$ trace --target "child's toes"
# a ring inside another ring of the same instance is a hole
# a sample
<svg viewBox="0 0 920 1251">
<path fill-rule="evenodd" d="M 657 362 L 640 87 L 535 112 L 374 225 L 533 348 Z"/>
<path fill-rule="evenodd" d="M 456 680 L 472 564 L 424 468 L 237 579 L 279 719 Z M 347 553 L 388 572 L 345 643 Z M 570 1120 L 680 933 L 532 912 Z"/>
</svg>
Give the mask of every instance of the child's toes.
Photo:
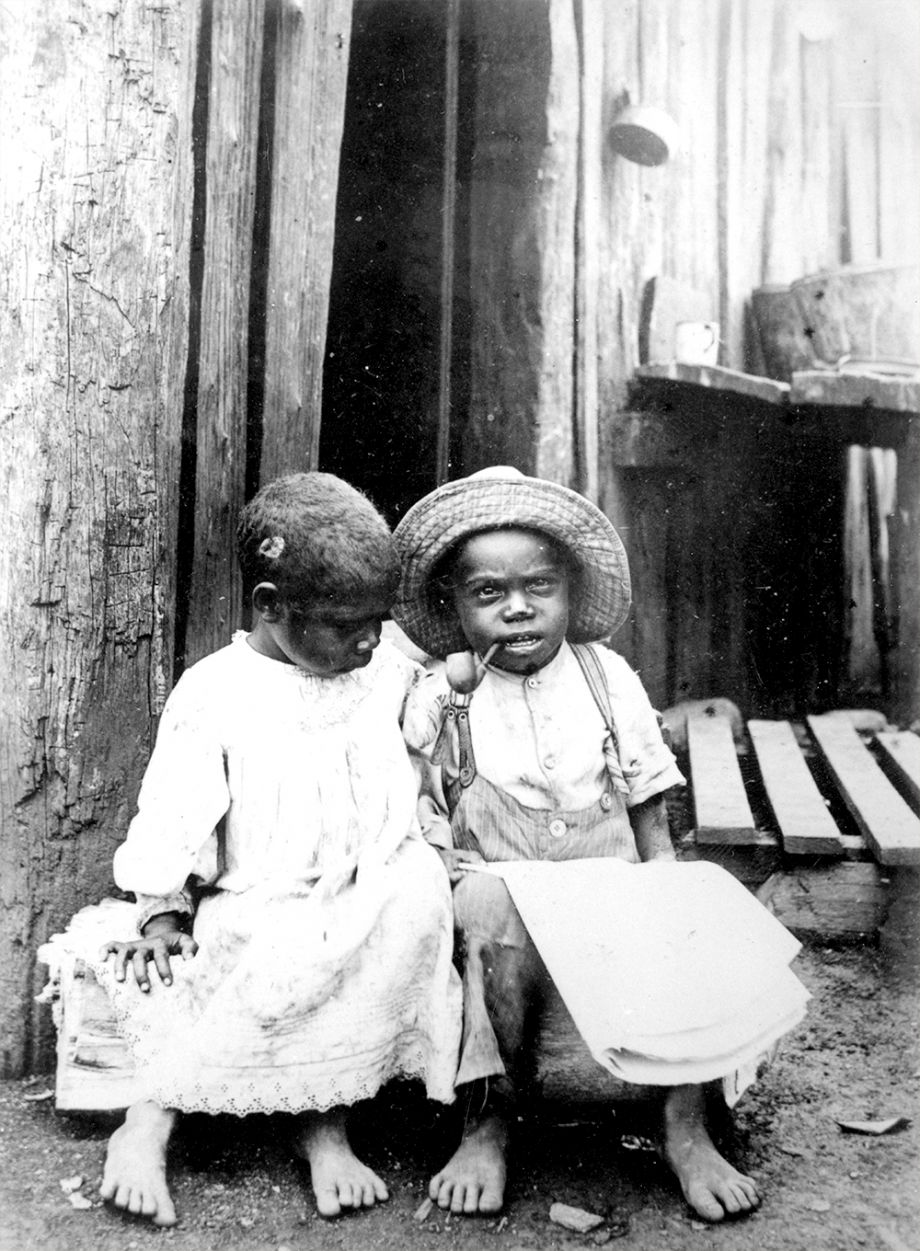
<svg viewBox="0 0 920 1251">
<path fill-rule="evenodd" d="M 707 1220 L 714 1222 L 721 1221 L 725 1215 L 725 1209 L 722 1204 L 708 1187 L 702 1183 L 698 1183 L 689 1188 L 687 1197 L 690 1204 L 700 1216 Z"/>
<path fill-rule="evenodd" d="M 387 1186 L 382 1180 L 374 1175 L 372 1181 L 372 1195 L 371 1202 L 386 1202 L 389 1197 Z"/>
<path fill-rule="evenodd" d="M 429 1190 L 429 1196 L 440 1208 L 445 1209 L 449 1208 L 451 1204 L 453 1188 L 452 1184 L 446 1181 L 440 1181 L 436 1178 L 432 1180 Z"/>
<path fill-rule="evenodd" d="M 317 1209 L 320 1215 L 327 1218 L 338 1216 L 341 1211 L 338 1188 L 333 1184 L 315 1187 L 315 1197 Z"/>
<path fill-rule="evenodd" d="M 462 1211 L 467 1214 L 476 1214 L 480 1209 L 480 1204 L 481 1196 L 479 1187 L 475 1185 L 469 1185 L 466 1189 Z"/>
</svg>

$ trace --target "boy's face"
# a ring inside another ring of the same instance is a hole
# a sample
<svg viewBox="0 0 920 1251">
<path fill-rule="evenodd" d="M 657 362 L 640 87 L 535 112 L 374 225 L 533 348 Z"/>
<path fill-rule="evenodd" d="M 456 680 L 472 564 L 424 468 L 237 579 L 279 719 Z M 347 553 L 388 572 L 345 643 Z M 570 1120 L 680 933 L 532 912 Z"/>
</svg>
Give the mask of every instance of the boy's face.
<svg viewBox="0 0 920 1251">
<path fill-rule="evenodd" d="M 527 530 L 510 529 L 480 533 L 465 541 L 454 567 L 453 600 L 465 636 L 471 647 L 482 656 L 495 641 L 501 644 L 491 660 L 494 665 L 511 672 L 526 673 L 542 667 L 555 655 L 564 640 L 569 621 L 569 576 L 560 552 L 550 540 Z"/>
</svg>

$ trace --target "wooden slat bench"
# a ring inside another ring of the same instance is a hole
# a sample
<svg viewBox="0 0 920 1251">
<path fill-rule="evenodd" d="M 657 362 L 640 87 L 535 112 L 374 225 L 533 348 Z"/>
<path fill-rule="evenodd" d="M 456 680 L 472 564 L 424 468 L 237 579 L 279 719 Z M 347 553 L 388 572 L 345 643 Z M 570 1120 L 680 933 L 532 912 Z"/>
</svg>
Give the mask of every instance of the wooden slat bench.
<svg viewBox="0 0 920 1251">
<path fill-rule="evenodd" d="M 879 862 L 884 865 L 920 866 L 920 818 L 896 790 L 847 718 L 838 713 L 807 717 L 809 729 L 846 805 Z"/>
<path fill-rule="evenodd" d="M 838 857 L 851 854 L 862 838 L 879 865 L 920 867 L 920 738 L 911 733 L 880 733 L 873 739 L 889 777 L 845 713 L 834 712 L 806 718 L 811 738 L 804 751 L 789 721 L 751 720 L 746 724 L 759 770 L 762 791 L 786 856 Z M 704 715 L 688 719 L 688 759 L 694 798 L 695 840 L 697 847 L 731 846 L 762 847 L 765 830 L 757 827 L 733 743 L 729 721 L 726 717 Z M 831 811 L 834 806 L 848 811 L 860 837 L 841 828 Z M 826 778 L 817 779 L 806 761 L 811 746 L 825 767 Z"/>
<path fill-rule="evenodd" d="M 811 855 L 842 856 L 844 852 L 842 838 L 798 744 L 791 724 L 784 721 L 753 720 L 748 722 L 748 730 L 757 760 L 768 803 L 775 819 L 785 853 L 789 855 Z"/>
<path fill-rule="evenodd" d="M 677 838 L 680 857 L 716 859 L 742 879 L 800 938 L 810 934 L 826 939 L 851 939 L 877 934 L 887 910 L 887 866 L 920 866 L 920 819 L 910 807 L 920 808 L 920 739 L 910 733 L 877 735 L 877 749 L 908 797 L 903 799 L 847 719 L 839 713 L 807 718 L 815 752 L 826 763 L 828 775 L 815 778 L 806 758 L 812 743 L 802 746 L 788 721 L 751 720 L 747 725 L 760 777 L 745 780 L 727 717 L 692 716 L 687 723 L 690 780 L 693 792 L 693 842 Z M 54 1010 L 58 1030 L 57 1109 L 65 1113 L 122 1109 L 134 1098 L 130 1055 L 118 1035 L 107 1001 L 89 970 L 77 962 L 62 965 Z M 539 1047 L 537 1080 L 547 1097 L 587 1102 L 641 1096 L 643 1088 L 620 1084 L 593 1061 L 558 999 L 545 1016 Z M 848 862 L 844 857 L 856 839 L 839 828 L 828 805 L 842 804 L 860 828 L 880 865 Z M 777 830 L 759 828 L 753 812 L 771 813 Z"/>
<path fill-rule="evenodd" d="M 57 1062 L 55 1080 L 55 1108 L 58 1113 L 98 1114 L 124 1111 L 138 1096 L 130 1050 L 118 1033 L 117 1024 L 104 991 L 98 984 L 91 969 L 78 959 L 64 958 L 53 1007 L 57 1032 Z M 536 1088 L 544 1098 L 582 1104 L 642 1098 L 647 1088 L 620 1082 L 593 1059 L 558 994 L 551 993 L 540 1023 L 535 1076 Z"/>
<path fill-rule="evenodd" d="M 739 768 L 730 724 L 727 717 L 702 715 L 689 718 L 687 724 L 688 749 L 692 779 L 697 843 L 748 845 L 756 840 L 756 827 Z"/>
<path fill-rule="evenodd" d="M 916 809 L 920 809 L 920 736 L 910 732 L 883 732 L 876 735 L 875 741 L 878 745 L 881 765 L 895 786 L 906 800 Z"/>
</svg>

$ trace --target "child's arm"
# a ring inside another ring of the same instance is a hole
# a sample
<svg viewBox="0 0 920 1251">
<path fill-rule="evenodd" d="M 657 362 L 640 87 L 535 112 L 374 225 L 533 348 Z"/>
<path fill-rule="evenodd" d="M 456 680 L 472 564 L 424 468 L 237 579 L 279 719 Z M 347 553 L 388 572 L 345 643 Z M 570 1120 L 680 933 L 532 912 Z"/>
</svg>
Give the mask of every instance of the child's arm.
<svg viewBox="0 0 920 1251">
<path fill-rule="evenodd" d="M 635 836 L 637 848 L 641 861 L 662 860 L 674 861 L 676 857 L 670 835 L 666 805 L 663 795 L 656 795 L 641 803 L 630 808 L 629 814 Z"/>
<path fill-rule="evenodd" d="M 142 937 L 127 942 L 111 941 L 104 946 L 99 956 L 104 960 L 114 955 L 114 974 L 117 981 L 124 981 L 129 965 L 141 992 L 150 992 L 149 965 L 152 960 L 163 985 L 169 986 L 173 982 L 169 956 L 181 956 L 183 960 L 193 959 L 198 949 L 198 943 L 182 928 L 185 915 L 177 912 L 156 914 L 143 926 Z"/>
</svg>

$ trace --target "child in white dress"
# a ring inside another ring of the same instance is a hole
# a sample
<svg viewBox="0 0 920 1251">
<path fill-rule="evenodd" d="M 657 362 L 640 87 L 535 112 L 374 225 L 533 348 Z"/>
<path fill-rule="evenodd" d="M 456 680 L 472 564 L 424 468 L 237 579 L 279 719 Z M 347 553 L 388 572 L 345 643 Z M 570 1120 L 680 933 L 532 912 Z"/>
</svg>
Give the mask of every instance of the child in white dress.
<svg viewBox="0 0 920 1251">
<path fill-rule="evenodd" d="M 695 1213 L 713 1222 L 750 1211 L 760 1202 L 758 1186 L 717 1152 L 704 1119 L 704 1083 L 719 1080 L 729 1104 L 738 1097 L 778 1038 L 802 1018 L 807 994 L 788 966 L 799 945 L 737 881 L 713 864 L 676 864 L 663 793 L 684 782 L 636 673 L 610 648 L 589 644 L 607 638 L 625 619 L 631 600 L 627 560 L 621 541 L 604 514 L 575 492 L 502 466 L 441 487 L 411 508 L 394 532 L 403 563 L 403 582 L 392 616 L 416 645 L 445 662 L 411 696 L 406 721 L 407 739 L 443 768 L 440 820 L 426 823 L 451 875 L 464 981 L 464 1033 L 458 1079 L 470 1106 L 458 1152 L 431 1181 L 430 1196 L 443 1208 L 469 1213 L 496 1211 L 503 1205 L 509 1137 L 532 1060 L 532 1018 L 551 982 L 557 988 L 596 1059 L 623 1080 L 664 1087 L 664 1151 Z"/>
<path fill-rule="evenodd" d="M 129 908 L 135 936 L 103 945 L 98 931 L 91 965 L 109 995 L 133 1053 L 141 1096 L 109 1143 L 101 1195 L 117 1206 L 166 1226 L 177 1219 L 165 1176 L 166 1148 L 178 1112 L 296 1114 L 295 1149 L 309 1164 L 318 1209 L 325 1217 L 387 1199 L 386 1184 L 351 1153 L 343 1111 L 397 1076 L 422 1079 L 432 1100 L 452 1101 L 460 1027 L 460 986 L 452 961 L 451 895 L 442 863 L 421 834 L 417 813 L 421 762 L 412 763 L 400 729 L 405 703 L 422 670 L 379 636 L 398 582 L 398 563 L 388 527 L 366 498 L 333 475 L 314 473 L 285 477 L 265 487 L 242 512 L 238 554 L 256 619 L 253 629 L 184 673 L 167 702 L 128 837 L 115 853 L 114 880 L 137 898 Z M 82 915 L 84 956 L 94 919 Z M 112 926 L 112 909 L 99 912 L 96 928 Z"/>
</svg>

